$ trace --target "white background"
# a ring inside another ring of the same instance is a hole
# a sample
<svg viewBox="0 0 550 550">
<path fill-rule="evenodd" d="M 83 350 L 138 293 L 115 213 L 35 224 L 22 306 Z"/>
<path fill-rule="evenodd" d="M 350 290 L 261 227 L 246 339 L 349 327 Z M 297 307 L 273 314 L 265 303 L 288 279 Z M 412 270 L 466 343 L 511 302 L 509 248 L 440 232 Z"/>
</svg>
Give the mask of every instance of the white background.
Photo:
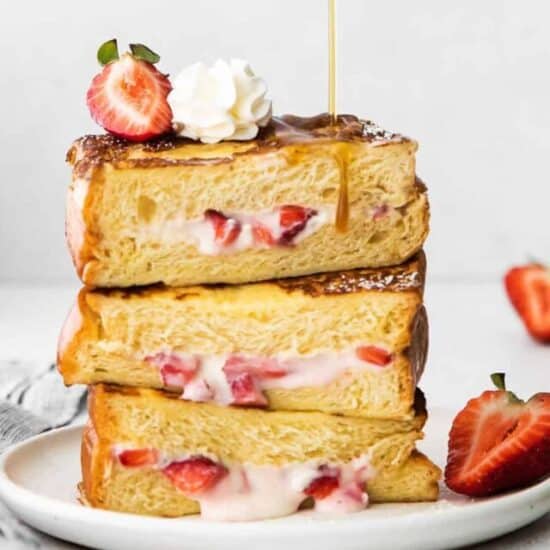
<svg viewBox="0 0 550 550">
<path fill-rule="evenodd" d="M 502 1 L 398 0 L 389 1 L 339 0 L 339 110 L 353 112 L 416 138 L 421 143 L 417 170 L 429 185 L 433 217 L 428 249 L 432 278 L 497 280 L 507 265 L 524 260 L 528 254 L 549 258 L 548 220 L 550 207 L 550 179 L 548 173 L 550 110 L 550 4 L 543 0 Z M 129 41 L 143 41 L 162 55 L 160 69 L 172 73 L 197 60 L 213 61 L 218 57 L 245 56 L 268 83 L 277 113 L 313 114 L 326 109 L 326 0 L 97 0 L 93 2 L 20 0 L 4 3 L 0 19 L 1 85 L 0 118 L 0 279 L 25 283 L 75 281 L 63 238 L 64 194 L 70 176 L 63 157 L 72 140 L 84 133 L 97 131 L 88 114 L 83 98 L 91 77 L 99 70 L 94 56 L 99 43 L 116 35 L 122 48 Z"/>
</svg>

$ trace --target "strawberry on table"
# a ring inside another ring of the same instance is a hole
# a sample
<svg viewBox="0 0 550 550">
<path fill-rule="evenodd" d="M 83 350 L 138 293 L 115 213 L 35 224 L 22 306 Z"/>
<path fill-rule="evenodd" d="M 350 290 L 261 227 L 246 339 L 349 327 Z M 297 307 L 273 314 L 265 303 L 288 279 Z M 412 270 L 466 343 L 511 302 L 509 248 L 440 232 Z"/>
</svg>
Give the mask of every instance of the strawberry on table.
<svg viewBox="0 0 550 550">
<path fill-rule="evenodd" d="M 132 141 L 141 142 L 171 131 L 172 114 L 167 97 L 172 88 L 167 76 L 158 71 L 153 65 L 160 60 L 158 55 L 142 44 L 130 44 L 131 53 L 125 53 L 119 58 L 117 43 L 114 39 L 105 43 L 99 48 L 97 57 L 103 68 L 102 72 L 95 76 L 87 93 L 87 104 L 93 119 L 106 130 L 115 135 Z"/>
<path fill-rule="evenodd" d="M 525 402 L 505 389 L 503 372 L 490 376 L 499 390 L 486 391 L 480 396 L 469 401 L 464 409 L 455 418 L 449 436 L 449 449 L 445 477 L 447 486 L 456 492 L 475 497 L 487 496 L 508 490 L 525 486 L 550 474 L 550 393 L 538 393 Z"/>
<path fill-rule="evenodd" d="M 532 337 L 542 342 L 550 342 L 550 270 L 539 264 L 534 263 L 510 269 L 507 273 L 504 280 L 507 293 L 512 304 L 522 319 Z"/>
</svg>

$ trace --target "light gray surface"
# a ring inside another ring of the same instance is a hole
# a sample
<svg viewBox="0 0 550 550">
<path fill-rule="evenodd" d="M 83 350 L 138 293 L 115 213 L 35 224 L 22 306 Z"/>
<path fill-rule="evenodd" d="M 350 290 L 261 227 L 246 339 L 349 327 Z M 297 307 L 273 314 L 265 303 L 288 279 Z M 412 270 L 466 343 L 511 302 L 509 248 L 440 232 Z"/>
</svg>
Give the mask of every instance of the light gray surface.
<svg viewBox="0 0 550 550">
<path fill-rule="evenodd" d="M 542 224 L 547 219 L 550 190 L 547 178 L 550 79 L 547 74 L 550 58 L 550 3 L 539 0 L 466 0 L 459 2 L 428 0 L 377 2 L 339 0 L 340 109 L 373 118 L 389 128 L 403 131 L 419 140 L 418 172 L 429 184 L 433 218 L 429 247 L 432 273 L 448 277 L 499 275 L 505 265 L 522 260 L 529 253 L 543 257 L 548 251 L 548 235 Z M 192 62 L 232 56 L 248 58 L 257 72 L 267 80 L 276 112 L 315 113 L 326 109 L 326 0 L 179 0 L 98 0 L 79 10 L 69 1 L 18 0 L 7 5 L 0 20 L 2 100 L 0 104 L 2 173 L 0 195 L 0 278 L 31 281 L 72 279 L 72 268 L 63 241 L 64 193 L 70 175 L 64 163 L 65 151 L 72 140 L 83 133 L 97 131 L 87 112 L 83 96 L 96 70 L 95 53 L 99 42 L 117 35 L 122 45 L 130 41 L 144 41 L 162 54 L 160 68 L 173 74 Z"/>
<path fill-rule="evenodd" d="M 461 409 L 467 400 L 490 386 L 489 373 L 501 370 L 508 372 L 508 385 L 521 397 L 526 397 L 537 391 L 548 390 L 548 349 L 533 342 L 525 335 L 523 328 L 507 303 L 500 283 L 470 284 L 457 284 L 434 282 L 428 285 L 426 299 L 431 327 L 431 346 L 429 362 L 421 384 L 427 396 L 429 406 Z M 55 343 L 62 321 L 75 294 L 75 286 L 29 287 L 2 285 L 0 291 L 0 360 L 19 358 L 48 361 L 55 356 Z M 542 550 L 550 547 L 550 515 L 513 534 L 478 547 L 480 549 L 525 549 Z"/>
</svg>

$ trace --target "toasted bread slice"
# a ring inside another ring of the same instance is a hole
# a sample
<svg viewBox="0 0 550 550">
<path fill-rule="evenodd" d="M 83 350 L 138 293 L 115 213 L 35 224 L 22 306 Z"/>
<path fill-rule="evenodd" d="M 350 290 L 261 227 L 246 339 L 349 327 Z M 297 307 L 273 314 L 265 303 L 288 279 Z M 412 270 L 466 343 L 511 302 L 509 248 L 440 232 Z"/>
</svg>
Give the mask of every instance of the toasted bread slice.
<svg viewBox="0 0 550 550">
<path fill-rule="evenodd" d="M 310 410 L 355 416 L 407 418 L 413 415 L 414 390 L 425 363 L 428 334 L 426 317 L 422 302 L 425 267 L 424 255 L 420 254 L 403 265 L 375 270 L 365 269 L 240 286 L 193 287 L 178 289 L 156 287 L 138 290 L 82 290 L 60 338 L 58 364 L 66 384 L 107 382 L 122 385 L 166 389 L 182 393 L 185 399 L 232 404 L 248 404 L 278 410 Z M 258 389 L 256 401 L 236 395 L 234 365 L 240 374 L 248 376 Z M 178 380 L 177 366 L 184 370 L 192 362 L 194 370 L 192 377 Z M 206 397 L 195 389 L 204 382 L 212 390 Z"/>
<path fill-rule="evenodd" d="M 347 418 L 312 412 L 267 412 L 186 402 L 167 393 L 154 390 L 122 388 L 100 384 L 91 388 L 89 399 L 90 423 L 84 435 L 82 448 L 83 500 L 91 506 L 134 513 L 173 516 L 199 513 L 199 502 L 213 512 L 212 493 L 196 491 L 196 474 L 191 487 L 170 474 L 174 463 L 206 456 L 212 465 L 218 465 L 229 478 L 237 467 L 244 477 L 252 471 L 257 477 L 250 477 L 250 486 L 239 487 L 239 491 L 263 490 L 258 474 L 285 472 L 277 480 L 285 484 L 293 470 L 299 470 L 302 477 L 294 478 L 293 484 L 307 485 L 305 478 L 308 467 L 325 473 L 328 467 L 339 470 L 359 459 L 368 471 L 367 490 L 373 501 L 399 501 L 432 500 L 436 498 L 439 469 L 424 457 L 415 453 L 415 441 L 421 437 L 426 415 L 423 406 L 423 397 L 419 393 L 416 417 L 406 421 Z M 216 496 L 226 499 L 224 514 L 244 503 L 230 491 Z M 306 497 L 300 485 L 294 508 L 285 512 L 294 512 Z M 248 519 L 243 511 L 231 515 L 216 519 Z M 276 497 L 268 491 L 263 496 L 267 499 Z M 144 460 L 143 452 L 154 460 Z M 275 514 L 274 508 L 263 508 Z M 259 507 L 262 499 L 254 499 Z"/>
<path fill-rule="evenodd" d="M 338 125 L 330 126 L 328 115 L 305 119 L 290 116 L 274 119 L 256 140 L 205 145 L 171 137 L 145 144 L 132 144 L 107 135 L 83 137 L 75 142 L 67 156 L 74 173 L 67 200 L 67 239 L 79 276 L 86 285 L 106 287 L 123 287 L 161 282 L 171 286 L 211 283 L 237 283 L 364 267 L 374 267 L 399 264 L 420 249 L 428 233 L 428 203 L 425 188 L 415 177 L 415 142 L 399 135 L 389 133 L 349 115 L 340 117 Z"/>
</svg>

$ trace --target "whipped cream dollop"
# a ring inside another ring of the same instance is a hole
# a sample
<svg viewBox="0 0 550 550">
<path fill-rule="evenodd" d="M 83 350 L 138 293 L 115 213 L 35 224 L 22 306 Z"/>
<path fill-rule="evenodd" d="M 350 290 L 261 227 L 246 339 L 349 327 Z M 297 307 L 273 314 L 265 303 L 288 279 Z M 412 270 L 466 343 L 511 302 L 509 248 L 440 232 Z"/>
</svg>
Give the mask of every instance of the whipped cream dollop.
<svg viewBox="0 0 550 550">
<path fill-rule="evenodd" d="M 267 87 L 264 80 L 256 76 L 247 62 L 239 59 L 232 59 L 228 62 L 219 59 L 210 67 L 201 62 L 193 64 L 181 71 L 173 81 L 173 89 L 167 98 L 173 113 L 173 126 L 178 135 L 207 143 L 216 143 L 223 140 L 247 140 L 255 138 L 260 127 L 266 126 L 271 117 L 271 100 L 266 98 Z"/>
</svg>

